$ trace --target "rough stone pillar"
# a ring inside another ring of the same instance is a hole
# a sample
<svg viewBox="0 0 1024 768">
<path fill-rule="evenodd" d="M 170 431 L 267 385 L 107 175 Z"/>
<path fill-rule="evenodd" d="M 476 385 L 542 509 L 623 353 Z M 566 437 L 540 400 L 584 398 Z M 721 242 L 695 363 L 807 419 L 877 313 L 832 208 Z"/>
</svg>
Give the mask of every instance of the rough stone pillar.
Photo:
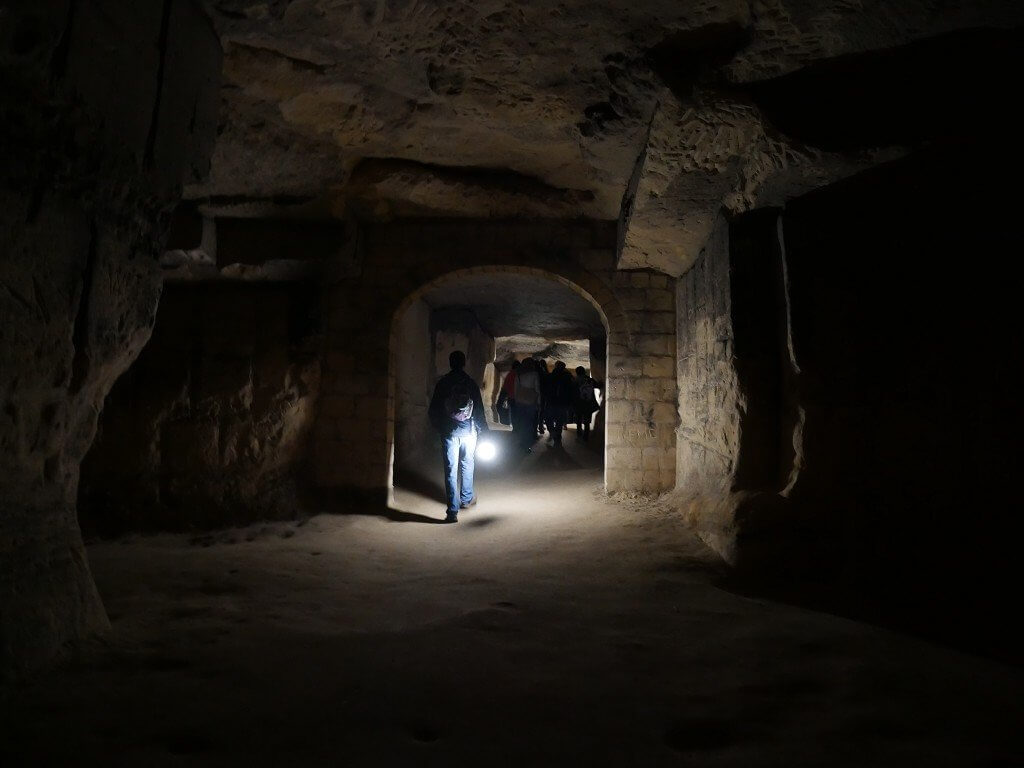
<svg viewBox="0 0 1024 768">
<path fill-rule="evenodd" d="M 182 181 L 206 171 L 214 135 L 220 62 L 220 44 L 206 16 L 189 0 L 139 4 L 125 0 L 84 1 L 21 6 L 5 15 L 0 43 L 0 146 L 4 146 L 0 183 L 0 615 L 0 677 L 44 664 L 66 644 L 108 624 L 90 574 L 75 515 L 79 465 L 93 438 L 104 396 L 148 340 L 160 291 L 160 277 L 156 263 L 169 210 L 179 198 Z"/>
<path fill-rule="evenodd" d="M 786 541 L 801 539 L 785 487 L 798 470 L 801 421 L 794 403 L 796 368 L 788 347 L 787 304 L 783 256 L 777 234 L 778 210 L 764 209 L 727 221 L 721 217 L 694 267 L 678 281 L 678 372 L 680 421 L 677 475 L 686 520 L 704 540 L 731 564 L 747 566 L 773 559 L 795 561 L 794 552 L 783 554 Z"/>
</svg>

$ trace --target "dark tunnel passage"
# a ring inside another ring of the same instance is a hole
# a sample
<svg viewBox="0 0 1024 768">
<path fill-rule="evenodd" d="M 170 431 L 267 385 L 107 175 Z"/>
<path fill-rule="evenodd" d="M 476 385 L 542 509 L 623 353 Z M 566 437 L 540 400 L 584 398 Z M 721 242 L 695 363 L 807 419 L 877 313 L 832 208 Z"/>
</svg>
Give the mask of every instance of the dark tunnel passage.
<svg viewBox="0 0 1024 768">
<path fill-rule="evenodd" d="M 556 408 L 539 399 L 525 443 L 522 423 L 513 424 L 512 407 L 500 395 L 508 377 L 516 375 L 512 363 L 526 360 L 543 361 L 545 371 L 538 380 L 543 389 L 560 361 L 569 387 L 578 392 L 574 371 L 581 366 L 587 379 L 604 379 L 606 371 L 607 330 L 602 313 L 587 299 L 555 275 L 538 271 L 525 272 L 513 266 L 485 272 L 456 272 L 429 283 L 403 302 L 393 321 L 391 348 L 394 424 L 391 469 L 393 486 L 419 492 L 425 498 L 439 502 L 444 498 L 442 463 L 438 439 L 427 413 L 436 381 L 449 370 L 449 354 L 456 350 L 467 354 L 466 371 L 480 388 L 486 420 L 499 453 L 492 459 L 475 462 L 479 480 L 526 472 L 521 481 L 528 485 L 531 471 L 590 468 L 603 484 L 604 412 L 587 413 L 587 445 L 573 420 L 564 416 L 555 423 Z M 564 442 L 560 426 L 566 426 Z"/>
<path fill-rule="evenodd" d="M 7 765 L 410 765 L 1023 766 L 1024 639 L 1015 610 L 1021 589 L 1018 447 L 1022 427 L 1019 287 L 1021 158 L 1015 135 L 1024 5 L 999 0 L 876 2 L 777 0 L 750 3 L 295 0 L 64 0 L 0 3 L 0 764 Z M 595 404 L 588 441 L 567 415 L 568 388 L 538 425 L 540 384 L 523 360 L 582 367 Z M 467 421 L 487 430 L 496 458 L 479 457 L 472 497 L 444 489 L 439 432 L 468 447 Z M 509 381 L 520 396 L 505 417 Z"/>
</svg>

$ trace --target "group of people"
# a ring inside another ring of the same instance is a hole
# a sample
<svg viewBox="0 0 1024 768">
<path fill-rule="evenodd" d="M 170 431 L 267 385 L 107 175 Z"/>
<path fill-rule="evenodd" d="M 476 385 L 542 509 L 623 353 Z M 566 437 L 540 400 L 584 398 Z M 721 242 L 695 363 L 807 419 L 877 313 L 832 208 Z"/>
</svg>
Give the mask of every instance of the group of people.
<svg viewBox="0 0 1024 768">
<path fill-rule="evenodd" d="M 519 445 L 526 451 L 530 451 L 535 441 L 547 430 L 554 445 L 560 445 L 563 431 L 568 423 L 576 422 L 578 440 L 585 441 L 589 439 L 592 417 L 599 408 L 597 396 L 598 384 L 582 366 L 577 367 L 574 376 L 568 371 L 564 362 L 558 360 L 549 373 L 545 360 L 527 358 L 521 361 L 514 361 L 511 369 L 504 379 L 497 404 L 500 413 L 507 412 Z"/>
</svg>

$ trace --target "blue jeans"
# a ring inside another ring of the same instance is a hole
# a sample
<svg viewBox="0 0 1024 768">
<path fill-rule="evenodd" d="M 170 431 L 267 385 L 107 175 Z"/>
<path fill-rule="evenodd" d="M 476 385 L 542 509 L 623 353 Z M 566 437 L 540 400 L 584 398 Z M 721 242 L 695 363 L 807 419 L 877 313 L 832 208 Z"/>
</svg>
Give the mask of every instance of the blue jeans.
<svg viewBox="0 0 1024 768">
<path fill-rule="evenodd" d="M 460 503 L 469 503 L 474 497 L 473 481 L 475 464 L 475 454 L 477 435 L 475 430 L 457 433 L 444 438 L 444 454 L 445 486 L 448 512 L 454 514 L 460 509 Z M 460 468 L 462 477 L 461 496 L 459 492 L 458 475 Z"/>
</svg>

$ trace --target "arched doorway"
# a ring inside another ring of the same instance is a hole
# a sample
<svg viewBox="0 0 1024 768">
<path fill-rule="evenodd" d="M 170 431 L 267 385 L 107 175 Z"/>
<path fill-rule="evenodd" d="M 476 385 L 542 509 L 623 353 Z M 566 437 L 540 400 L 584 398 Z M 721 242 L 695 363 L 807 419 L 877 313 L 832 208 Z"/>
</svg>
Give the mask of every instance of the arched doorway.
<svg viewBox="0 0 1024 768">
<path fill-rule="evenodd" d="M 503 376 L 510 369 L 512 360 L 528 356 L 547 360 L 552 366 L 557 358 L 572 371 L 578 366 L 603 381 L 607 368 L 608 316 L 597 300 L 573 281 L 547 270 L 511 265 L 494 265 L 485 269 L 473 268 L 453 271 L 433 279 L 414 289 L 399 305 L 392 318 L 389 345 L 387 418 L 388 484 L 390 494 L 398 477 L 426 479 L 437 475 L 438 460 L 433 445 L 435 441 L 427 416 L 427 404 L 436 379 L 448 371 L 447 354 L 456 348 L 468 354 L 467 372 L 480 385 L 489 423 L 498 430 L 499 413 L 494 409 Z M 604 468 L 604 415 L 599 417 L 594 446 L 599 452 L 599 465 Z"/>
<path fill-rule="evenodd" d="M 436 280 L 456 272 L 467 275 L 514 271 L 529 277 L 561 281 L 600 310 L 607 333 L 607 358 L 604 469 L 605 490 L 657 493 L 675 486 L 677 408 L 675 369 L 675 293 L 670 278 L 648 270 L 617 270 L 614 228 L 603 223 L 582 222 L 428 221 L 405 220 L 367 227 L 362 233 L 354 270 L 328 287 L 323 386 L 313 435 L 310 465 L 313 486 L 331 493 L 353 494 L 383 502 L 389 496 L 394 438 L 394 385 L 390 376 L 392 323 L 397 310 Z"/>
</svg>

